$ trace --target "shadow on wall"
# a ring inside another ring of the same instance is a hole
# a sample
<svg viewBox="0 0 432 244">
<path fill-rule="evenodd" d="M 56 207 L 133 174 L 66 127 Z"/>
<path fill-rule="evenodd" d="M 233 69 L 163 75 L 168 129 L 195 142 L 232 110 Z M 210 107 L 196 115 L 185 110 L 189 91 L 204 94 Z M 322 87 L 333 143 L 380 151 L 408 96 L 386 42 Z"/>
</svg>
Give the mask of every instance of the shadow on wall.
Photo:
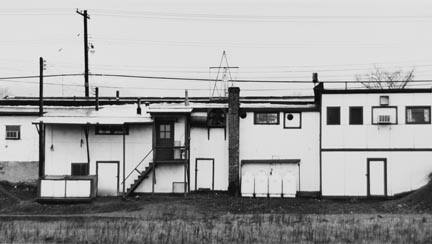
<svg viewBox="0 0 432 244">
<path fill-rule="evenodd" d="M 0 181 L 6 181 L 14 183 L 23 182 L 27 183 L 36 184 L 38 177 L 38 161 L 0 161 Z"/>
</svg>

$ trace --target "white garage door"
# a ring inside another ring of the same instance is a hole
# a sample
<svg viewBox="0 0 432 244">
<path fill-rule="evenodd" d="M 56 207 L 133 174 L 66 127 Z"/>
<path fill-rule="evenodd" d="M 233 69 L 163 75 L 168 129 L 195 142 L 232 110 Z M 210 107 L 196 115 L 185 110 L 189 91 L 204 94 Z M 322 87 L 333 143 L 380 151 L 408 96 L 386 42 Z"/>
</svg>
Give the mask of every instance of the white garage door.
<svg viewBox="0 0 432 244">
<path fill-rule="evenodd" d="M 299 163 L 272 163 L 279 160 L 270 160 L 266 161 L 262 160 L 244 160 L 242 163 L 242 179 L 241 186 L 242 196 L 271 197 L 295 197 L 299 186 L 298 181 Z M 290 159 L 288 162 L 292 162 Z"/>
</svg>

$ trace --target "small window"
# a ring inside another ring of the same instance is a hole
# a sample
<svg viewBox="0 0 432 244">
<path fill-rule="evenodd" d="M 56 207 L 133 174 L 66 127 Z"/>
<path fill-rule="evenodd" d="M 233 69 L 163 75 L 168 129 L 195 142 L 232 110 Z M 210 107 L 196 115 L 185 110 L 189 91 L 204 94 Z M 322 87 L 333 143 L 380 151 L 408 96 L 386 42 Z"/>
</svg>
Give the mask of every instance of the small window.
<svg viewBox="0 0 432 244">
<path fill-rule="evenodd" d="M 160 124 L 159 127 L 159 135 L 160 133 L 159 138 L 162 139 L 170 139 L 171 137 L 171 125 L 169 124 Z"/>
<path fill-rule="evenodd" d="M 302 118 L 301 112 L 285 112 L 284 115 L 284 128 L 287 129 L 297 129 L 301 128 L 301 116 Z"/>
<path fill-rule="evenodd" d="M 279 112 L 255 112 L 254 115 L 254 124 L 273 124 L 271 125 L 279 124 Z"/>
<path fill-rule="evenodd" d="M 95 129 L 95 134 L 100 135 L 122 135 L 123 133 L 123 125 L 97 125 Z M 125 134 L 128 134 L 128 128 L 126 125 L 125 130 Z"/>
<path fill-rule="evenodd" d="M 389 104 L 389 96 L 380 96 L 380 106 L 388 106 Z"/>
<path fill-rule="evenodd" d="M 349 110 L 349 121 L 350 125 L 362 125 L 363 123 L 363 107 L 350 107 Z"/>
<path fill-rule="evenodd" d="M 6 125 L 6 139 L 9 140 L 19 140 L 20 138 L 20 126 L 18 125 Z"/>
<path fill-rule="evenodd" d="M 226 118 L 225 113 L 223 109 L 212 109 L 208 112 L 207 119 L 207 126 L 211 128 L 224 128 L 226 123 Z"/>
<path fill-rule="evenodd" d="M 89 175 L 88 164 L 89 163 L 72 163 L 71 166 L 71 175 L 74 176 L 85 176 Z"/>
<path fill-rule="evenodd" d="M 431 120 L 430 107 L 414 106 L 410 106 L 412 107 L 406 107 L 406 123 L 409 124 L 430 124 Z"/>
<path fill-rule="evenodd" d="M 327 125 L 340 125 L 340 107 L 327 107 Z"/>
</svg>

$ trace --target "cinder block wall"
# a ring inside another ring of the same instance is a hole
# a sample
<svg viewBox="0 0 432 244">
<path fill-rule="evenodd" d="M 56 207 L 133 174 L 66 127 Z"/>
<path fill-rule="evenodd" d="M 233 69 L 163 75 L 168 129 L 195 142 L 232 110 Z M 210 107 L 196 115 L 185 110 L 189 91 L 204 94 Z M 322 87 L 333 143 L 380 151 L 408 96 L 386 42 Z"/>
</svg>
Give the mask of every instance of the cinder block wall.
<svg viewBox="0 0 432 244">
<path fill-rule="evenodd" d="M 23 182 L 34 184 L 36 184 L 38 177 L 38 161 L 0 161 L 0 181 L 6 181 L 14 183 Z"/>
</svg>

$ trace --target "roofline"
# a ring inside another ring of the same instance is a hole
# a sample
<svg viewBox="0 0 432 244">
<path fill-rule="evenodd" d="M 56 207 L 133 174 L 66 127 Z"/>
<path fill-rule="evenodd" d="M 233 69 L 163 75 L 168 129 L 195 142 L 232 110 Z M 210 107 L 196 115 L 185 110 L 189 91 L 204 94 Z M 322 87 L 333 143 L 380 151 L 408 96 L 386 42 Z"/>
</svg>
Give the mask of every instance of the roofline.
<svg viewBox="0 0 432 244">
<path fill-rule="evenodd" d="M 346 90 L 338 89 L 325 89 L 321 90 L 322 95 L 323 94 L 360 94 L 379 93 L 432 93 L 432 89 L 426 88 L 422 88 L 414 89 L 416 88 L 403 89 L 397 88 L 399 89 L 350 89 Z"/>
<path fill-rule="evenodd" d="M 39 112 L 29 111 L 0 111 L 0 116 L 40 116 L 40 114 Z"/>
</svg>

